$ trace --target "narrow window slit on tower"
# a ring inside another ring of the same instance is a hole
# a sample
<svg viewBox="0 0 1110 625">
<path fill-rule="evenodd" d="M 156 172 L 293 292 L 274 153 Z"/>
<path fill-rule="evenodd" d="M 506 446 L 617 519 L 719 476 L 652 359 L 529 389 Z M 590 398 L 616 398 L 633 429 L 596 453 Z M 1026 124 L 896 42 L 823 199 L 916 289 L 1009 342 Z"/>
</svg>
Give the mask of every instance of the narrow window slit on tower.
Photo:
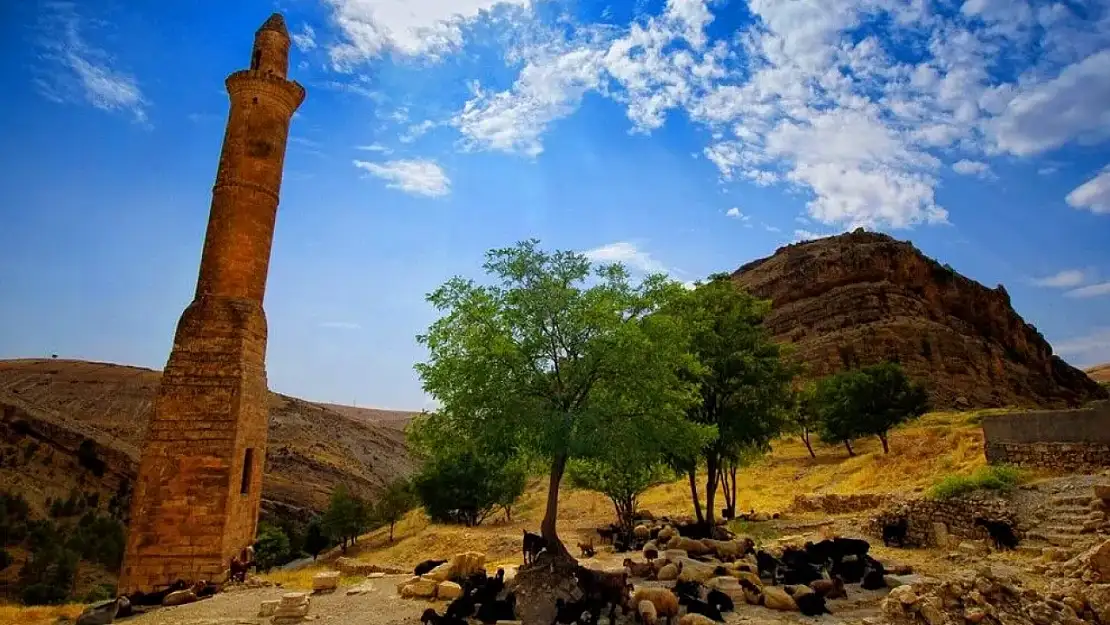
<svg viewBox="0 0 1110 625">
<path fill-rule="evenodd" d="M 256 49 L 253 53 L 251 65 L 251 70 L 256 70 L 259 68 L 261 59 L 261 50 Z"/>
<path fill-rule="evenodd" d="M 245 451 L 244 463 L 242 473 L 241 489 L 240 490 L 241 494 L 248 494 L 250 490 L 253 466 L 253 448 L 247 448 Z"/>
</svg>

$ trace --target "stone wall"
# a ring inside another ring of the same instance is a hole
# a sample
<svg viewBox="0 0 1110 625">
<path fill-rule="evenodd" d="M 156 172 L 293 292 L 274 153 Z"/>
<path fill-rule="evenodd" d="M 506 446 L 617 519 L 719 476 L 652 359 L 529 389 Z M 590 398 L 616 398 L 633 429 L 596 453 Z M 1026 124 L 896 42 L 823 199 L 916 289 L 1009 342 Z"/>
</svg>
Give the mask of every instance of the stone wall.
<svg viewBox="0 0 1110 625">
<path fill-rule="evenodd" d="M 1007 499 L 995 495 L 974 493 L 966 496 L 944 500 L 918 499 L 891 504 L 870 520 L 866 529 L 873 535 L 881 537 L 883 525 L 904 517 L 908 521 L 907 546 L 950 548 L 949 537 L 960 539 L 984 539 L 988 537 L 986 530 L 973 524 L 976 517 L 1007 521 L 1016 527 L 1017 521 L 1014 508 Z"/>
<path fill-rule="evenodd" d="M 1067 471 L 1091 471 L 1110 466 L 1110 402 L 1094 402 L 1083 408 L 1071 410 L 1038 411 L 1000 415 L 986 418 L 983 423 L 986 459 L 993 464 L 1002 463 Z"/>
</svg>

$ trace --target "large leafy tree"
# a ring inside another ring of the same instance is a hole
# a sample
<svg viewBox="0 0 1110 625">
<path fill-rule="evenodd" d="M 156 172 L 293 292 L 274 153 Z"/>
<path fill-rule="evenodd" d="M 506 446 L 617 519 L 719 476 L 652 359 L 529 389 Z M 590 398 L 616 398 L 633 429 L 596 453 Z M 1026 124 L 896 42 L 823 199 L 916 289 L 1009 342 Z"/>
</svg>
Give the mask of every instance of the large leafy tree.
<svg viewBox="0 0 1110 625">
<path fill-rule="evenodd" d="M 694 378 L 700 390 L 700 400 L 687 410 L 689 419 L 695 423 L 715 427 L 718 436 L 700 450 L 706 469 L 705 495 L 707 508 L 703 516 L 696 488 L 696 460 L 687 457 L 683 467 L 688 474 L 696 516 L 699 522 L 714 523 L 716 489 L 727 464 L 734 482 L 734 468 L 753 451 L 766 450 L 784 426 L 784 420 L 792 401 L 791 384 L 795 369 L 782 360 L 779 349 L 761 325 L 770 308 L 770 302 L 756 299 L 732 282 L 726 274 L 716 274 L 697 286 L 678 304 L 691 336 L 691 350 L 701 365 Z"/>
<path fill-rule="evenodd" d="M 812 443 L 812 435 L 819 432 L 821 427 L 821 416 L 815 401 L 816 395 L 816 384 L 808 384 L 796 390 L 793 403 L 789 412 L 788 427 L 792 433 L 798 434 L 804 444 L 811 458 L 817 458 Z"/>
<path fill-rule="evenodd" d="M 603 456 L 606 431 L 635 429 L 648 439 L 660 441 L 681 426 L 682 415 L 696 398 L 696 386 L 680 374 L 696 364 L 688 352 L 682 323 L 659 310 L 680 295 L 683 287 L 660 276 L 650 276 L 635 285 L 620 264 L 599 266 L 594 272 L 587 257 L 570 251 L 544 252 L 535 239 L 488 252 L 484 267 L 489 279 L 485 285 L 456 276 L 428 296 L 429 301 L 443 314 L 418 340 L 429 348 L 429 361 L 416 365 L 425 387 L 456 420 L 464 434 L 474 440 L 493 439 L 496 448 L 514 447 L 547 460 L 549 489 L 541 532 L 556 552 L 567 553 L 556 532 L 560 486 L 569 460 Z"/>
<path fill-rule="evenodd" d="M 360 498 L 352 494 L 344 484 L 339 484 L 333 491 L 328 509 L 324 513 L 322 522 L 327 531 L 333 539 L 339 542 L 344 552 L 349 544 L 354 544 L 358 536 L 369 527 L 370 509 L 366 502 Z"/>
<path fill-rule="evenodd" d="M 888 430 L 902 423 L 920 416 L 928 410 L 928 397 L 923 387 L 909 380 L 899 364 L 893 363 L 880 363 L 855 370 L 838 373 L 818 381 L 813 401 L 821 420 L 822 438 L 828 442 L 843 441 L 850 455 L 854 455 L 850 440 L 863 436 L 875 435 L 880 439 L 884 453 L 889 453 Z"/>
</svg>

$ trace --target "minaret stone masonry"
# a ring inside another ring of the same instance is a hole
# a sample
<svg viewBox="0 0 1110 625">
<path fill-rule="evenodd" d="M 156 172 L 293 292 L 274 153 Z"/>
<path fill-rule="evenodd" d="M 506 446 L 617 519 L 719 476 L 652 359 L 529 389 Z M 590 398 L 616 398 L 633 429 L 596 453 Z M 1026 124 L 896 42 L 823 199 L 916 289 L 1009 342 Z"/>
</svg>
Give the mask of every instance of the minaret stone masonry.
<svg viewBox="0 0 1110 625">
<path fill-rule="evenodd" d="M 233 73 L 226 79 L 230 110 L 218 167 L 194 300 L 181 315 L 143 447 L 138 477 L 133 491 L 127 543 L 118 593 L 159 591 L 176 581 L 224 581 L 231 558 L 253 542 L 259 513 L 269 414 L 265 362 L 267 330 L 263 304 L 289 128 L 293 114 L 305 98 L 304 88 L 287 78 L 290 37 L 281 14 L 273 14 L 256 33 L 249 69 Z"/>
</svg>

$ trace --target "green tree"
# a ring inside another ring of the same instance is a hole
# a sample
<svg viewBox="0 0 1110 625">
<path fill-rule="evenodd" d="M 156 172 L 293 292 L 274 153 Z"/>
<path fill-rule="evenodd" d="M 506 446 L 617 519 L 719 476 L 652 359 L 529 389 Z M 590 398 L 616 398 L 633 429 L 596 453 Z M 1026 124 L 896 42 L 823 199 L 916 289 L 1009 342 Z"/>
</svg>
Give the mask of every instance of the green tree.
<svg viewBox="0 0 1110 625">
<path fill-rule="evenodd" d="M 556 553 L 568 555 L 556 532 L 560 486 L 569 460 L 600 456 L 599 435 L 615 423 L 634 424 L 648 437 L 674 423 L 696 399 L 694 384 L 682 379 L 680 372 L 696 364 L 688 353 L 681 324 L 669 315 L 653 314 L 680 295 L 682 287 L 662 276 L 650 276 L 635 286 L 621 265 L 604 265 L 593 272 L 586 256 L 567 251 L 548 253 L 540 250 L 536 239 L 488 252 L 484 268 L 490 279 L 485 285 L 456 276 L 427 297 L 443 315 L 418 340 L 429 349 L 429 361 L 416 365 L 425 387 L 473 440 L 494 439 L 496 449 L 517 448 L 547 459 L 549 488 L 541 532 Z"/>
<path fill-rule="evenodd" d="M 268 523 L 260 522 L 258 528 L 257 537 L 254 545 L 255 553 L 255 561 L 259 570 L 263 572 L 290 561 L 290 543 L 289 538 L 283 530 Z"/>
<path fill-rule="evenodd" d="M 727 274 L 716 274 L 694 288 L 677 305 L 691 335 L 691 350 L 701 365 L 695 376 L 701 399 L 687 411 L 689 419 L 698 424 L 715 427 L 717 436 L 699 450 L 706 467 L 705 495 L 706 510 L 703 516 L 696 489 L 696 464 L 687 459 L 685 469 L 690 482 L 695 514 L 699 522 L 714 523 L 716 491 L 727 463 L 736 466 L 742 454 L 768 449 L 771 441 L 782 432 L 785 417 L 792 401 L 791 384 L 795 371 L 782 360 L 779 349 L 762 326 L 763 319 L 770 310 L 770 302 L 756 299 L 732 282 Z"/>
<path fill-rule="evenodd" d="M 812 435 L 819 432 L 821 427 L 821 416 L 816 403 L 816 385 L 809 384 L 795 391 L 794 399 L 788 417 L 788 427 L 791 432 L 797 434 L 804 444 L 811 458 L 817 458 L 812 445 Z"/>
<path fill-rule="evenodd" d="M 313 517 L 309 522 L 306 528 L 304 543 L 304 551 L 311 555 L 314 561 L 321 552 L 327 548 L 331 543 L 324 529 L 321 520 L 317 517 Z"/>
<path fill-rule="evenodd" d="M 901 366 L 895 363 L 882 363 L 862 368 L 861 373 L 865 375 L 867 382 L 859 388 L 864 394 L 858 402 L 861 407 L 861 423 L 858 430 L 864 434 L 877 436 L 881 442 L 884 453 L 889 453 L 888 433 L 894 427 L 925 414 L 929 408 L 928 396 L 923 386 L 909 380 Z"/>
<path fill-rule="evenodd" d="M 361 533 L 369 526 L 369 511 L 365 502 L 357 496 L 351 494 L 345 484 L 339 484 L 333 492 L 328 509 L 325 513 L 323 519 L 323 524 L 330 536 L 341 545 L 344 552 L 349 544 L 353 544 Z"/>
<path fill-rule="evenodd" d="M 663 462 L 659 453 L 653 449 L 645 453 L 633 446 L 612 449 L 613 453 L 598 458 L 576 459 L 568 463 L 568 479 L 571 486 L 601 493 L 610 499 L 614 506 L 618 522 L 625 532 L 630 532 L 637 510 L 639 496 L 649 488 L 668 480 L 672 475 Z"/>
<path fill-rule="evenodd" d="M 378 522 L 389 525 L 389 542 L 393 542 L 395 525 L 409 511 L 416 505 L 417 501 L 412 485 L 408 480 L 400 479 L 389 484 L 374 508 L 374 517 Z"/>
<path fill-rule="evenodd" d="M 821 379 L 817 383 L 812 404 L 816 407 L 820 423 L 820 438 L 827 443 L 843 442 L 850 457 L 856 455 L 850 442 L 862 435 L 860 414 L 862 409 L 859 401 L 864 395 L 862 388 L 867 385 L 866 376 L 858 370 L 851 370 L 841 372 Z"/>
<path fill-rule="evenodd" d="M 465 449 L 426 460 L 421 470 L 414 479 L 415 490 L 427 513 L 433 520 L 475 526 L 479 525 L 507 501 L 514 502 L 523 491 L 523 476 L 518 466 L 493 455 L 485 455 L 473 449 Z"/>
</svg>

